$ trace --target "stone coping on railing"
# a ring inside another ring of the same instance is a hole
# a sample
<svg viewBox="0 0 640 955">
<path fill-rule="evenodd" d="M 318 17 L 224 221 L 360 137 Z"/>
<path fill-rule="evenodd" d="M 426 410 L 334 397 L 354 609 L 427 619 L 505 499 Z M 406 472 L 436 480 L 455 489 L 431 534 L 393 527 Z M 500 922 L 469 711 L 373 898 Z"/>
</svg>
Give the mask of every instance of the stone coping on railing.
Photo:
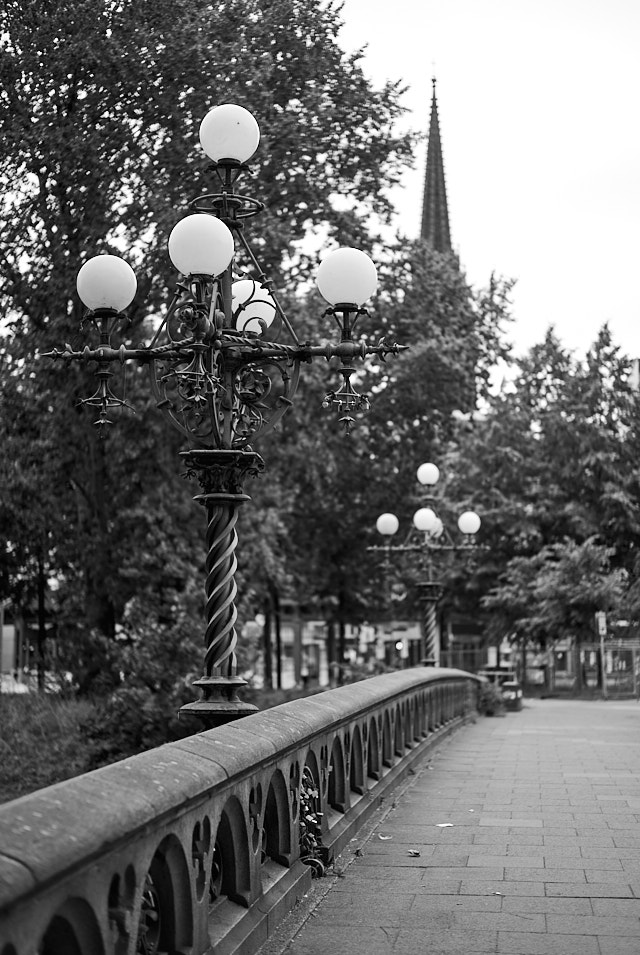
<svg viewBox="0 0 640 955">
<path fill-rule="evenodd" d="M 296 700 L 121 761 L 0 806 L 0 955 L 128 955 L 169 952 L 200 953 L 245 952 L 260 943 L 311 876 L 299 858 L 300 804 L 304 770 L 311 779 L 325 851 L 337 851 L 383 793 L 403 775 L 427 747 L 475 711 L 477 680 L 463 671 L 419 667 L 380 676 Z"/>
</svg>

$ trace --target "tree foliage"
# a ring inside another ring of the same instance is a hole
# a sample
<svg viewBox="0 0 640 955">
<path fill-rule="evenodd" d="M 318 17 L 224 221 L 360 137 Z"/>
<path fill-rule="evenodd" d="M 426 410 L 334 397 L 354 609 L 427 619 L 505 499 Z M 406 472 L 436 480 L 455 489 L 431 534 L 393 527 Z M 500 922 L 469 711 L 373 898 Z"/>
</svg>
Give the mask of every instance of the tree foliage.
<svg viewBox="0 0 640 955">
<path fill-rule="evenodd" d="M 135 595 L 188 590 L 187 582 L 203 572 L 203 515 L 190 505 L 176 459 L 179 443 L 151 406 L 143 371 L 130 367 L 116 375 L 115 389 L 136 407 L 136 416 L 120 415 L 116 433 L 99 442 L 88 410 L 77 405 L 95 389 L 90 368 L 35 360 L 36 355 L 69 341 L 75 349 L 84 345 L 80 305 L 74 294 L 75 275 L 84 258 L 100 252 L 122 253 L 136 268 L 139 287 L 125 341 L 135 344 L 147 334 L 148 321 L 162 308 L 170 281 L 165 242 L 186 200 L 210 188 L 209 175 L 197 144 L 198 124 L 210 106 L 235 100 L 253 111 L 263 131 L 250 191 L 268 206 L 260 223 L 257 250 L 270 273 L 283 273 L 297 244 L 312 231 L 340 239 L 346 227 L 368 232 L 365 221 L 373 212 L 383 221 L 391 212 L 387 192 L 411 156 L 412 137 L 395 133 L 394 124 L 401 111 L 398 83 L 375 89 L 363 73 L 358 55 L 346 55 L 339 45 L 339 7 L 310 0 L 249 0 L 153 2 L 8 0 L 0 14 L 0 130 L 5 146 L 0 162 L 3 202 L 0 230 L 0 294 L 6 319 L 1 346 L 0 438 L 10 457 L 2 462 L 4 547 L 0 557 L 3 587 L 28 614 L 32 609 L 34 566 L 47 568 L 49 611 L 57 617 L 61 659 L 71 660 L 66 647 L 77 647 L 75 676 L 85 689 L 117 679 L 118 661 L 112 658 L 113 640 Z M 280 517 L 275 506 L 265 505 L 259 520 L 263 533 L 249 534 L 253 565 L 281 574 Z M 194 632 L 198 616 L 188 600 Z"/>
<path fill-rule="evenodd" d="M 578 360 L 563 348 L 552 331 L 518 363 L 516 376 L 488 401 L 483 415 L 462 425 L 457 446 L 451 448 L 447 463 L 456 474 L 454 485 L 476 503 L 484 518 L 483 536 L 490 548 L 478 565 L 474 586 L 490 613 L 489 624 L 495 637 L 521 632 L 544 642 L 568 635 L 581 639 L 592 638 L 594 610 L 608 609 L 622 613 L 629 590 L 637 589 L 638 551 L 640 544 L 640 473 L 638 465 L 640 406 L 633 382 L 631 363 L 613 343 L 605 325 L 584 360 Z"/>
</svg>

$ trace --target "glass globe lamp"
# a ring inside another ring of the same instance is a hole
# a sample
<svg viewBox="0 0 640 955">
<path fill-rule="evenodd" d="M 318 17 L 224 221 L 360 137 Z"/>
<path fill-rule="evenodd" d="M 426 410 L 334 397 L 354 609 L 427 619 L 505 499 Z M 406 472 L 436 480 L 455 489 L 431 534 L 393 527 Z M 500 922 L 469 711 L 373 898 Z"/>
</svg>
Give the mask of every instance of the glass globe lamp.
<svg viewBox="0 0 640 955">
<path fill-rule="evenodd" d="M 428 533 L 433 533 L 437 525 L 439 519 L 433 509 L 426 507 L 417 510 L 413 516 L 413 522 L 415 527 L 420 531 Z"/>
<path fill-rule="evenodd" d="M 119 256 L 103 254 L 90 258 L 79 270 L 76 284 L 79 297 L 85 306 L 92 311 L 104 309 L 120 312 L 127 308 L 134 299 L 137 288 L 137 280 L 131 267 Z"/>
<path fill-rule="evenodd" d="M 473 535 L 477 533 L 481 525 L 481 520 L 478 514 L 473 511 L 465 511 L 458 519 L 458 527 L 461 533 L 465 535 Z"/>
<path fill-rule="evenodd" d="M 393 536 L 397 531 L 399 527 L 399 522 L 397 516 L 391 513 L 384 513 L 378 517 L 376 524 L 376 528 L 379 533 L 385 536 Z"/>
<path fill-rule="evenodd" d="M 260 138 L 259 126 L 252 114 L 243 107 L 233 104 L 222 104 L 211 109 L 202 120 L 199 131 L 200 143 L 207 156 L 215 162 L 227 160 L 241 164 L 247 162 L 254 154 L 258 146 Z"/>
<path fill-rule="evenodd" d="M 440 473 L 438 467 L 431 463 L 424 463 L 417 469 L 417 478 L 420 483 L 427 486 L 432 486 L 436 484 L 439 478 Z"/>
<path fill-rule="evenodd" d="M 324 299 L 333 307 L 346 306 L 355 310 L 361 307 L 377 290 L 377 269 L 368 255 L 360 250 L 352 248 L 340 248 L 326 255 L 319 266 L 316 279 L 317 286 Z"/>
<path fill-rule="evenodd" d="M 184 218 L 174 226 L 168 241 L 169 256 L 175 268 L 185 276 L 192 275 L 218 276 L 226 270 L 232 260 L 234 252 L 234 242 L 232 234 L 228 227 L 214 216 L 203 213 L 195 213 Z"/>
</svg>

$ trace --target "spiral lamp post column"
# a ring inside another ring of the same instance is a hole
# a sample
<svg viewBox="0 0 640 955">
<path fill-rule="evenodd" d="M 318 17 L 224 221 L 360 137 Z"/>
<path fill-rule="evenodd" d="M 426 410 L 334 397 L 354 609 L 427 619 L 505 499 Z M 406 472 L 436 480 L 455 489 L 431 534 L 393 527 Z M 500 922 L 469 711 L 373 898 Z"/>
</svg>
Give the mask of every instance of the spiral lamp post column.
<svg viewBox="0 0 640 955">
<path fill-rule="evenodd" d="M 203 492 L 193 499 L 205 506 L 207 518 L 206 539 L 207 554 L 205 566 L 206 628 L 204 637 L 205 649 L 203 675 L 193 684 L 201 689 L 201 699 L 185 705 L 180 709 L 183 715 L 193 715 L 204 719 L 208 724 L 215 725 L 220 721 L 215 718 L 231 713 L 235 719 L 255 712 L 257 707 L 242 701 L 237 692 L 247 682 L 237 674 L 236 648 L 238 639 L 235 627 L 237 618 L 235 573 L 237 568 L 236 549 L 238 542 L 236 527 L 240 506 L 251 499 L 243 490 L 245 477 L 257 475 L 265 467 L 262 458 L 254 452 L 217 449 L 195 449 L 183 453 L 188 475 L 197 477 Z"/>
<path fill-rule="evenodd" d="M 387 541 L 382 547 L 374 546 L 369 550 L 384 550 L 388 564 L 391 553 L 415 553 L 419 554 L 421 579 L 417 585 L 421 610 L 420 627 L 420 640 L 421 662 L 428 666 L 438 666 L 440 662 L 440 643 L 437 620 L 437 606 L 443 592 L 442 584 L 435 574 L 434 558 L 444 552 L 475 548 L 475 536 L 481 525 L 480 517 L 473 511 L 465 511 L 458 519 L 458 528 L 463 537 L 462 544 L 456 544 L 435 509 L 435 502 L 432 491 L 439 478 L 439 469 L 433 463 L 425 463 L 418 468 L 417 477 L 420 484 L 428 489 L 425 504 L 413 514 L 413 527 L 403 544 L 394 545 L 390 542 L 399 529 L 399 519 L 392 513 L 384 513 L 377 519 L 376 529 Z"/>
<path fill-rule="evenodd" d="M 69 344 L 44 356 L 65 362 L 79 361 L 93 364 L 98 383 L 95 393 L 80 402 L 97 410 L 96 426 L 103 438 L 112 426 L 111 412 L 129 405 L 112 391 L 113 367 L 131 361 L 147 366 L 156 405 L 189 446 L 182 454 L 188 477 L 196 477 L 202 490 L 194 499 L 206 508 L 206 615 L 204 673 L 196 683 L 202 698 L 182 708 L 181 714 L 198 716 L 206 726 L 219 725 L 256 710 L 237 696 L 246 681 L 238 674 L 236 620 L 237 519 L 241 505 L 250 499 L 243 489 L 245 480 L 262 472 L 265 463 L 249 442 L 272 429 L 292 406 L 302 363 L 339 358 L 340 387 L 326 393 L 322 406 L 336 409 L 347 434 L 356 422 L 355 414 L 367 408 L 369 400 L 353 388 L 354 361 L 376 355 L 381 361 L 404 347 L 383 339 L 373 344 L 354 332 L 367 313 L 364 305 L 377 290 L 375 263 L 360 249 L 338 248 L 324 257 L 317 272 L 317 286 L 339 331 L 338 342 L 301 342 L 286 316 L 246 236 L 246 224 L 264 209 L 262 202 L 238 192 L 237 184 L 259 146 L 260 132 L 254 116 L 241 106 L 227 104 L 211 108 L 200 125 L 199 136 L 214 181 L 212 190 L 191 200 L 188 211 L 172 230 L 168 240 L 168 255 L 179 276 L 175 291 L 150 341 L 139 346 L 113 343 L 114 335 L 128 326 L 126 312 L 137 294 L 136 276 L 128 263 L 117 255 L 101 254 L 87 260 L 78 273 L 77 290 L 86 310 L 81 327 L 92 327 L 99 337 L 96 345 L 75 351 Z"/>
</svg>

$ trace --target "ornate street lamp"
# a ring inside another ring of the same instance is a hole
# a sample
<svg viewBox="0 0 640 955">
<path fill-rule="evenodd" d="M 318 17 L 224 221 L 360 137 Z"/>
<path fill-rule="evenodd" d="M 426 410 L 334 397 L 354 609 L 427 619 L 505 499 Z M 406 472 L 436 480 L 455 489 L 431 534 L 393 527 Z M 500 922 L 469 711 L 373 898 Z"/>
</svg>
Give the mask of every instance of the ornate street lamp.
<svg viewBox="0 0 640 955">
<path fill-rule="evenodd" d="M 168 242 L 169 257 L 181 276 L 167 310 L 149 344 L 133 348 L 112 342 L 116 330 L 127 324 L 125 311 L 136 295 L 136 278 L 130 266 L 116 255 L 99 255 L 86 261 L 78 273 L 77 291 L 87 310 L 83 322 L 96 330 L 100 342 L 76 352 L 68 345 L 47 354 L 54 359 L 95 363 L 98 385 L 94 394 L 81 402 L 98 410 L 96 424 L 102 434 L 107 430 L 111 410 L 126 404 L 111 390 L 112 365 L 132 360 L 147 366 L 157 406 L 190 444 L 182 453 L 188 476 L 197 478 L 202 492 L 194 498 L 207 509 L 205 673 L 196 683 L 203 698 L 182 708 L 181 712 L 198 716 L 210 727 L 243 716 L 257 708 L 240 701 L 237 690 L 246 682 L 238 675 L 236 661 L 236 526 L 240 505 L 249 499 L 243 490 L 245 478 L 259 474 L 265 463 L 249 442 L 272 429 L 291 406 L 299 381 L 301 363 L 319 359 L 339 358 L 340 386 L 327 394 L 322 405 L 336 408 L 347 433 L 354 423 L 353 413 L 368 406 L 367 398 L 353 389 L 354 359 L 376 354 L 382 360 L 402 347 L 382 339 L 373 345 L 354 335 L 360 318 L 367 315 L 364 305 L 377 289 L 376 267 L 366 253 L 344 247 L 327 254 L 318 269 L 317 285 L 339 330 L 337 343 L 314 344 L 299 341 L 245 235 L 245 224 L 265 208 L 260 201 L 237 192 L 237 186 L 259 144 L 259 127 L 251 113 L 238 105 L 226 104 L 213 108 L 202 121 L 199 140 L 211 162 L 214 190 L 191 200 L 189 211 L 172 230 Z"/>
<path fill-rule="evenodd" d="M 437 513 L 435 499 L 432 492 L 439 478 L 439 469 L 433 463 L 425 463 L 418 468 L 417 477 L 420 484 L 429 490 L 424 503 L 413 515 L 413 526 L 403 544 L 392 545 L 391 540 L 399 528 L 399 520 L 393 513 L 385 513 L 379 516 L 376 523 L 377 530 L 387 541 L 382 548 L 374 546 L 372 550 L 384 550 L 389 562 L 391 552 L 407 553 L 418 552 L 420 556 L 421 579 L 418 585 L 422 610 L 421 629 L 421 658 L 424 665 L 439 665 L 440 651 L 437 628 L 437 605 L 443 590 L 441 582 L 435 575 L 434 561 L 440 553 L 475 549 L 475 536 L 482 524 L 479 515 L 473 511 L 466 511 L 459 516 L 457 524 L 463 539 L 459 543 L 455 541 Z"/>
</svg>

